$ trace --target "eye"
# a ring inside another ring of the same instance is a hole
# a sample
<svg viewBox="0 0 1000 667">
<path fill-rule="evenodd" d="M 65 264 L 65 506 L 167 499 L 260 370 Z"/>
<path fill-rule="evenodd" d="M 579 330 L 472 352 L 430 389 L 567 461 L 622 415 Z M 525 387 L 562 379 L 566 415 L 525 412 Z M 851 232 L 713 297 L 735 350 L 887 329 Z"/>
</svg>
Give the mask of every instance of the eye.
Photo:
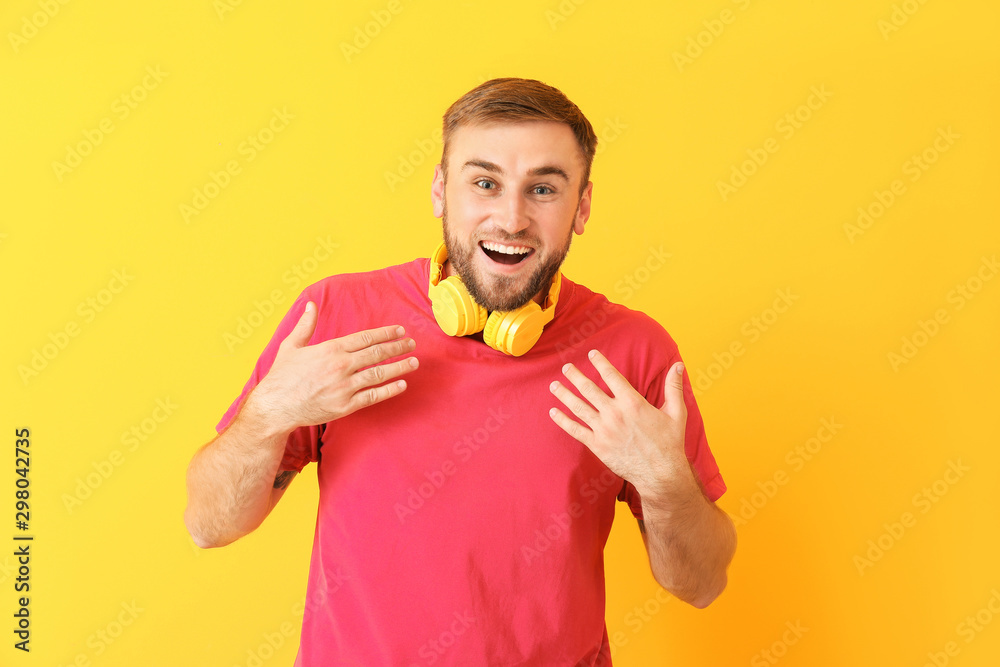
<svg viewBox="0 0 1000 667">
<path fill-rule="evenodd" d="M 495 189 L 496 186 L 497 185 L 490 180 L 486 179 L 480 179 L 476 181 L 475 180 L 475 184 L 483 189 Z"/>
<path fill-rule="evenodd" d="M 553 194 L 555 191 L 547 185 L 540 185 L 533 188 L 534 194 L 539 195 L 546 195 Z"/>
</svg>

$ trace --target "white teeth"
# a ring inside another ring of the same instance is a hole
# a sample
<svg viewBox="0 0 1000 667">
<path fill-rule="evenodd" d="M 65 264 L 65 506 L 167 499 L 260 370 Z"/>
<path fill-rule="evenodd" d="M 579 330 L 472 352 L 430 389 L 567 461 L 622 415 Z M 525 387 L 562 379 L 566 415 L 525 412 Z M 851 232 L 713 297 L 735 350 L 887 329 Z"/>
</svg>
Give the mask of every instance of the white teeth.
<svg viewBox="0 0 1000 667">
<path fill-rule="evenodd" d="M 485 249 L 505 254 L 514 255 L 522 255 L 530 252 L 532 248 L 508 246 L 492 242 L 484 241 L 482 245 Z"/>
</svg>

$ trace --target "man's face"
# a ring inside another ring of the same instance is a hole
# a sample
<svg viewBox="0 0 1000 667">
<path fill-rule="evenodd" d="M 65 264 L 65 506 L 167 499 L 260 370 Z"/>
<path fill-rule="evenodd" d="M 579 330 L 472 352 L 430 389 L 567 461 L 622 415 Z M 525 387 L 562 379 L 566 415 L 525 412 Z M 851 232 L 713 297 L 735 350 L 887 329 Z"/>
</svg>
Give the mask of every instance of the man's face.
<svg viewBox="0 0 1000 667">
<path fill-rule="evenodd" d="M 582 234 L 590 212 L 592 186 L 589 182 L 581 197 L 580 188 L 584 167 L 583 156 L 572 130 L 565 124 L 547 121 L 461 126 L 450 139 L 447 185 L 440 164 L 436 167 L 432 190 L 435 217 L 442 217 L 448 257 L 444 275 L 459 275 L 472 297 L 487 310 L 513 311 L 533 299 L 540 302 L 569 250 L 573 232 Z"/>
</svg>

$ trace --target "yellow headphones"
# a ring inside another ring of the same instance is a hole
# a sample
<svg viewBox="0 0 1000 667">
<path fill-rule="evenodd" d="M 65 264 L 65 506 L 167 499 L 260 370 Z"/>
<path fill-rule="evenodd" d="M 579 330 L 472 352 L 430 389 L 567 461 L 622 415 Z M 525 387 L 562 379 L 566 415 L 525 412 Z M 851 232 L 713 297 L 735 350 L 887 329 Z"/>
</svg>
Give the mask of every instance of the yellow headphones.
<svg viewBox="0 0 1000 667">
<path fill-rule="evenodd" d="M 561 273 L 557 272 L 553 280 L 543 309 L 532 300 L 517 310 L 508 312 L 496 311 L 489 313 L 472 298 L 460 278 L 456 274 L 441 280 L 444 262 L 448 259 L 446 245 L 441 243 L 431 258 L 429 289 L 428 293 L 436 321 L 445 333 L 452 336 L 464 336 L 483 331 L 484 342 L 492 348 L 509 355 L 520 356 L 526 353 L 538 340 L 545 325 L 552 321 L 561 285 Z"/>
</svg>

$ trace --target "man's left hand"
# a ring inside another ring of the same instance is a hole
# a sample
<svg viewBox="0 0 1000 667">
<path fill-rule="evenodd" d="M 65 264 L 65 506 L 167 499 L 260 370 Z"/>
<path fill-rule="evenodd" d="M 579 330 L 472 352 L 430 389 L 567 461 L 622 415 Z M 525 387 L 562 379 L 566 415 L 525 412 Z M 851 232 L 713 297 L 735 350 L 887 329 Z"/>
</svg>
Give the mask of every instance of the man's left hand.
<svg viewBox="0 0 1000 667">
<path fill-rule="evenodd" d="M 692 474 L 685 455 L 684 441 L 687 413 L 683 395 L 683 362 L 676 362 L 667 372 L 664 389 L 665 401 L 662 408 L 657 409 L 632 387 L 626 378 L 596 349 L 587 355 L 613 395 L 608 395 L 571 363 L 564 364 L 563 373 L 587 401 L 582 399 L 557 380 L 550 385 L 550 390 L 583 424 L 575 421 L 558 408 L 552 408 L 549 413 L 554 422 L 570 435 L 585 445 L 615 474 L 632 483 L 642 497 L 654 497 L 679 480 L 692 481 Z"/>
</svg>

